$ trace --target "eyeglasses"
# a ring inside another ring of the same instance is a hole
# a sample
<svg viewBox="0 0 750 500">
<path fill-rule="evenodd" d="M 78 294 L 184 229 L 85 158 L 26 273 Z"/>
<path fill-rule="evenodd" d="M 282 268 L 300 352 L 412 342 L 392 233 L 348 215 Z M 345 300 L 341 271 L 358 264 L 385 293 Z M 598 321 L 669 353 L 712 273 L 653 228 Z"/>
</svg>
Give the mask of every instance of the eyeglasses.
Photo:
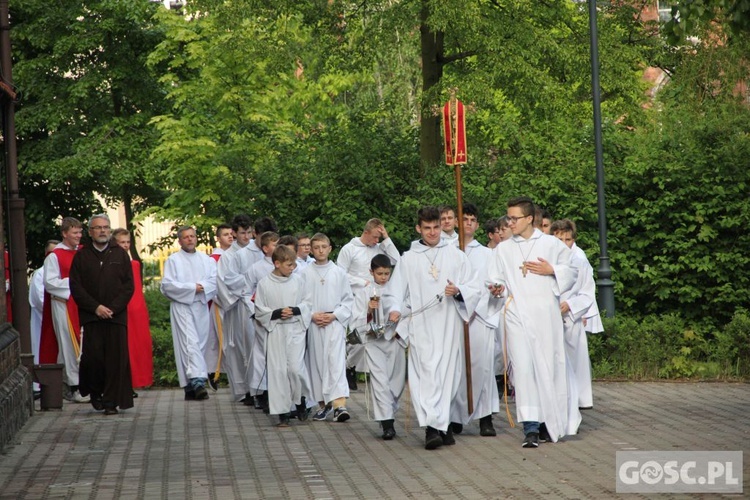
<svg viewBox="0 0 750 500">
<path fill-rule="evenodd" d="M 108 225 L 106 226 L 92 226 L 89 228 L 96 231 L 105 230 L 109 230 L 112 228 Z"/>
<path fill-rule="evenodd" d="M 508 220 L 509 223 L 513 223 L 514 224 L 518 222 L 518 220 L 528 217 L 532 216 L 530 215 L 526 215 L 524 216 L 517 217 L 511 216 L 506 216 Z"/>
</svg>

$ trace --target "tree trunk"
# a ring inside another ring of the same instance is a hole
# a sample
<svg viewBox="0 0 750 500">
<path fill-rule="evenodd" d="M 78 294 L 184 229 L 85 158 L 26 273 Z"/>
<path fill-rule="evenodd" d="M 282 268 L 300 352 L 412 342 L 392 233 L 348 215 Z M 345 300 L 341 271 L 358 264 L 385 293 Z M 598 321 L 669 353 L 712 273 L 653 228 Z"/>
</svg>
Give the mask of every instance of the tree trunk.
<svg viewBox="0 0 750 500">
<path fill-rule="evenodd" d="M 444 36 L 442 32 L 432 32 L 427 25 L 427 20 L 429 16 L 429 9 L 427 0 L 422 0 L 420 32 L 422 72 L 423 83 L 422 90 L 423 101 L 421 106 L 420 133 L 420 146 L 421 172 L 436 166 L 442 160 L 442 143 L 440 129 L 440 116 L 434 116 L 429 103 L 423 100 L 430 90 L 441 81 L 443 70 L 443 66 L 441 60 Z"/>
</svg>

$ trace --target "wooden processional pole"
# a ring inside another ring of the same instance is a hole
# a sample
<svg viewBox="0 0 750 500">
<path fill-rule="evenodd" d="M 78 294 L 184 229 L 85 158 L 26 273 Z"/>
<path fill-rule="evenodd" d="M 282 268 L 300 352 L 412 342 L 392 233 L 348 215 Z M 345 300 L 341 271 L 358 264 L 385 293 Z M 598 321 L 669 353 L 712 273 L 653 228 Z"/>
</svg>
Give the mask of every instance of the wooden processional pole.
<svg viewBox="0 0 750 500">
<path fill-rule="evenodd" d="M 444 105 L 443 112 L 445 143 L 446 164 L 454 166 L 454 171 L 456 183 L 459 248 L 465 252 L 465 238 L 463 224 L 463 205 L 462 196 L 461 165 L 467 164 L 467 153 L 465 129 L 465 112 L 463 103 L 456 99 L 455 92 L 451 92 L 451 99 Z M 468 322 L 463 322 L 468 412 L 470 416 L 474 412 L 473 399 L 470 340 Z"/>
</svg>

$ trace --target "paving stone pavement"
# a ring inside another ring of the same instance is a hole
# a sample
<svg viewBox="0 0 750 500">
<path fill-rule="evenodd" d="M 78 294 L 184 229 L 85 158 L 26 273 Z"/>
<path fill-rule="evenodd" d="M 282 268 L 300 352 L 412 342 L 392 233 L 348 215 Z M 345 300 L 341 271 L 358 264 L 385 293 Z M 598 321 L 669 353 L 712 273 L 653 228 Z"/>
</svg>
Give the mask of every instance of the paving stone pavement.
<svg viewBox="0 0 750 500">
<path fill-rule="evenodd" d="M 273 418 L 231 401 L 227 389 L 221 389 L 207 401 L 184 401 L 181 390 L 143 390 L 135 401 L 135 408 L 107 418 L 87 405 L 66 403 L 62 411 L 37 412 L 0 458 L 0 499 L 254 499 L 347 498 L 370 499 L 393 498 L 427 499 L 542 498 L 607 498 L 615 495 L 615 453 L 619 450 L 750 450 L 750 385 L 725 383 L 653 383 L 599 382 L 594 384 L 595 408 L 584 412 L 579 434 L 555 444 L 543 444 L 536 450 L 521 449 L 522 431 L 517 427 L 511 430 L 503 412 L 495 416 L 498 437 L 480 437 L 477 423 L 470 425 L 457 438 L 457 445 L 432 451 L 423 450 L 424 430 L 417 428 L 412 412 L 402 409 L 396 422 L 397 438 L 389 442 L 381 441 L 378 423 L 368 420 L 363 390 L 353 392 L 348 405 L 353 418 L 346 423 L 293 421 L 290 428 L 277 429 Z M 743 459 L 745 491 L 750 491 L 750 454 Z"/>
</svg>

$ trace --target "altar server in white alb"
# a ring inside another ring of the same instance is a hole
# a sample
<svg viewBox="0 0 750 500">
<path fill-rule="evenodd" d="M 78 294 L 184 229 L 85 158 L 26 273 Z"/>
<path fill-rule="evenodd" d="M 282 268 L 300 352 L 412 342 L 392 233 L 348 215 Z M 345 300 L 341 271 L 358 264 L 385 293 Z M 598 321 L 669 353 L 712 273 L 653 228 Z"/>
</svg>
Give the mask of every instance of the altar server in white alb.
<svg viewBox="0 0 750 500">
<path fill-rule="evenodd" d="M 569 404 L 562 317 L 560 313 L 560 296 L 574 285 L 577 275 L 576 269 L 570 266 L 571 250 L 555 237 L 544 234 L 533 226 L 535 206 L 530 198 L 520 197 L 508 201 L 507 216 L 514 237 L 494 248 L 489 270 L 491 292 L 498 308 L 504 300 L 503 314 L 509 358 L 512 365 L 517 419 L 523 424 L 525 437 L 523 443 L 523 448 L 537 448 L 540 441 L 556 441 L 566 435 L 575 434 L 581 419 L 577 404 Z"/>
<path fill-rule="evenodd" d="M 209 385 L 215 392 L 218 388 L 218 383 L 222 367 L 223 330 L 223 311 L 213 300 L 209 308 L 210 325 L 209 336 L 206 352 L 206 361 L 209 378 Z M 234 240 L 231 224 L 222 224 L 217 227 L 215 235 L 219 246 L 213 249 L 211 256 L 217 263 L 217 271 L 218 269 L 218 262 L 222 254 L 231 247 Z"/>
<path fill-rule="evenodd" d="M 560 310 L 563 318 L 565 337 L 565 347 L 569 365 L 569 373 L 571 380 L 572 396 L 577 395 L 577 405 L 582 409 L 587 409 L 593 406 L 591 367 L 584 321 L 592 314 L 592 308 L 596 308 L 596 317 L 599 309 L 596 305 L 596 286 L 593 274 L 593 269 L 583 251 L 576 245 L 577 231 L 575 223 L 567 218 L 552 223 L 550 232 L 568 246 L 572 251 L 570 264 L 578 270 L 578 275 L 575 285 L 568 291 L 561 295 Z"/>
<path fill-rule="evenodd" d="M 450 426 L 451 404 L 459 390 L 464 369 L 463 322 L 468 321 L 475 308 L 480 295 L 475 277 L 468 259 L 453 243 L 441 239 L 440 211 L 435 207 L 426 207 L 418 210 L 416 230 L 422 238 L 412 243 L 411 249 L 403 254 L 384 298 L 385 304 L 392 312 L 388 315 L 392 321 L 400 320 L 396 331 L 409 342 L 408 379 L 411 397 L 419 425 L 426 428 L 425 449 L 434 449 L 440 446 L 456 444 Z"/>
<path fill-rule="evenodd" d="M 298 419 L 302 421 L 307 419 L 309 412 L 306 402 L 311 395 L 302 393 L 309 388 L 309 379 L 305 362 L 306 332 L 310 323 L 311 315 L 309 304 L 304 302 L 304 290 L 302 278 L 294 273 L 296 266 L 296 252 L 288 247 L 281 245 L 276 248 L 272 255 L 274 270 L 258 283 L 255 302 L 256 320 L 258 324 L 258 334 L 262 330 L 266 335 L 269 406 L 271 414 L 279 415 L 279 426 L 288 426 L 290 421 L 289 409 L 292 405 L 296 406 Z"/>
<path fill-rule="evenodd" d="M 476 308 L 469 322 L 473 405 L 473 412 L 469 415 L 466 385 L 466 371 L 464 371 L 458 394 L 452 405 L 451 419 L 454 431 L 471 421 L 479 420 L 481 436 L 496 436 L 496 431 L 492 422 L 492 414 L 498 412 L 500 403 L 495 375 L 496 351 L 496 331 L 499 323 L 500 315 L 496 308 L 491 308 L 489 303 L 490 297 L 489 290 L 483 284 L 488 282 L 488 266 L 492 251 L 478 242 L 474 237 L 475 233 L 479 226 L 479 211 L 475 204 L 465 203 L 463 207 L 463 227 L 465 243 L 465 252 L 477 277 L 481 295 Z"/>
<path fill-rule="evenodd" d="M 160 288 L 162 293 L 170 300 L 170 315 L 176 364 L 180 386 L 184 388 L 186 400 L 201 400 L 209 398 L 206 386 L 208 374 L 204 355 L 208 344 L 209 324 L 209 313 L 208 302 L 213 299 L 216 293 L 216 262 L 206 254 L 196 251 L 197 237 L 193 227 L 183 226 L 178 229 L 177 234 L 180 250 L 169 257 L 164 266 L 164 274 Z"/>
<path fill-rule="evenodd" d="M 63 379 L 64 385 L 64 398 L 76 403 L 89 403 L 89 398 L 81 395 L 79 388 L 79 372 L 81 332 L 78 314 L 78 308 L 70 291 L 69 274 L 72 261 L 79 248 L 79 244 L 82 237 L 83 225 L 76 218 L 64 217 L 61 224 L 62 240 L 45 258 L 43 276 L 45 295 L 44 301 L 50 305 L 43 305 L 45 311 L 49 308 L 51 316 L 44 312 L 42 322 L 42 332 L 40 342 L 40 363 L 59 363 L 64 365 Z"/>
<path fill-rule="evenodd" d="M 249 250 L 252 234 L 252 221 L 247 215 L 241 214 L 234 217 L 231 223 L 234 239 L 233 243 L 223 254 L 217 264 L 217 295 L 213 303 L 222 309 L 224 371 L 227 375 L 234 400 L 249 405 L 253 405 L 253 395 L 250 388 L 252 346 L 255 333 L 254 326 L 250 318 L 255 312 L 246 272 L 254 262 L 253 255 Z"/>
<path fill-rule="evenodd" d="M 380 422 L 383 431 L 382 438 L 391 441 L 396 435 L 394 424 L 395 416 L 399 406 L 399 400 L 404 390 L 406 377 L 406 368 L 405 341 L 395 332 L 395 325 L 387 322 L 389 311 L 382 300 L 392 273 L 393 265 L 388 255 L 380 254 L 372 258 L 370 268 L 373 281 L 367 288 L 369 298 L 366 333 L 364 342 L 365 354 L 365 367 L 370 374 L 370 395 L 374 419 Z"/>
<path fill-rule="evenodd" d="M 366 329 L 366 318 L 369 299 L 367 289 L 371 283 L 370 264 L 373 257 L 380 254 L 389 256 L 392 266 L 398 262 L 400 255 L 381 220 L 374 218 L 367 221 L 361 236 L 354 238 L 341 249 L 336 262 L 347 274 L 354 298 L 352 317 L 349 326 L 350 330 L 356 329 L 359 333 Z M 347 375 L 350 389 L 356 389 L 356 381 L 355 372 L 365 372 L 364 359 L 364 346 L 361 344 L 347 345 Z"/>
<path fill-rule="evenodd" d="M 311 380 L 312 392 L 319 405 L 313 420 L 320 421 L 325 420 L 333 409 L 333 419 L 338 422 L 345 422 L 351 417 L 345 405 L 349 394 L 349 389 L 346 377 L 346 361 L 345 342 L 346 328 L 351 316 L 353 298 L 346 273 L 334 263 L 328 260 L 331 249 L 330 239 L 322 233 L 317 233 L 311 238 L 312 252 L 315 262 L 307 266 L 303 273 L 305 284 L 305 301 L 311 305 L 312 321 L 308 333 L 308 355 L 307 359 Z"/>
<path fill-rule="evenodd" d="M 252 348 L 252 357 L 250 381 L 251 393 L 255 394 L 255 408 L 268 413 L 268 386 L 266 360 L 267 345 L 266 347 L 267 330 L 258 328 L 257 318 L 253 320 L 255 333 Z M 253 264 L 246 274 L 250 293 L 254 298 L 260 280 L 271 273 L 275 269 L 271 258 L 280 238 L 276 232 L 268 231 L 256 238 L 259 242 L 264 257 Z"/>
<path fill-rule="evenodd" d="M 33 272 L 29 284 L 30 326 L 30 332 L 32 351 L 34 355 L 34 364 L 39 364 L 40 343 L 41 339 L 44 304 L 44 267 L 40 267 Z M 60 242 L 57 240 L 48 240 L 45 246 L 45 257 L 50 254 Z M 40 387 L 38 383 L 34 381 L 33 385 L 34 397 L 36 398 L 40 397 Z"/>
</svg>

